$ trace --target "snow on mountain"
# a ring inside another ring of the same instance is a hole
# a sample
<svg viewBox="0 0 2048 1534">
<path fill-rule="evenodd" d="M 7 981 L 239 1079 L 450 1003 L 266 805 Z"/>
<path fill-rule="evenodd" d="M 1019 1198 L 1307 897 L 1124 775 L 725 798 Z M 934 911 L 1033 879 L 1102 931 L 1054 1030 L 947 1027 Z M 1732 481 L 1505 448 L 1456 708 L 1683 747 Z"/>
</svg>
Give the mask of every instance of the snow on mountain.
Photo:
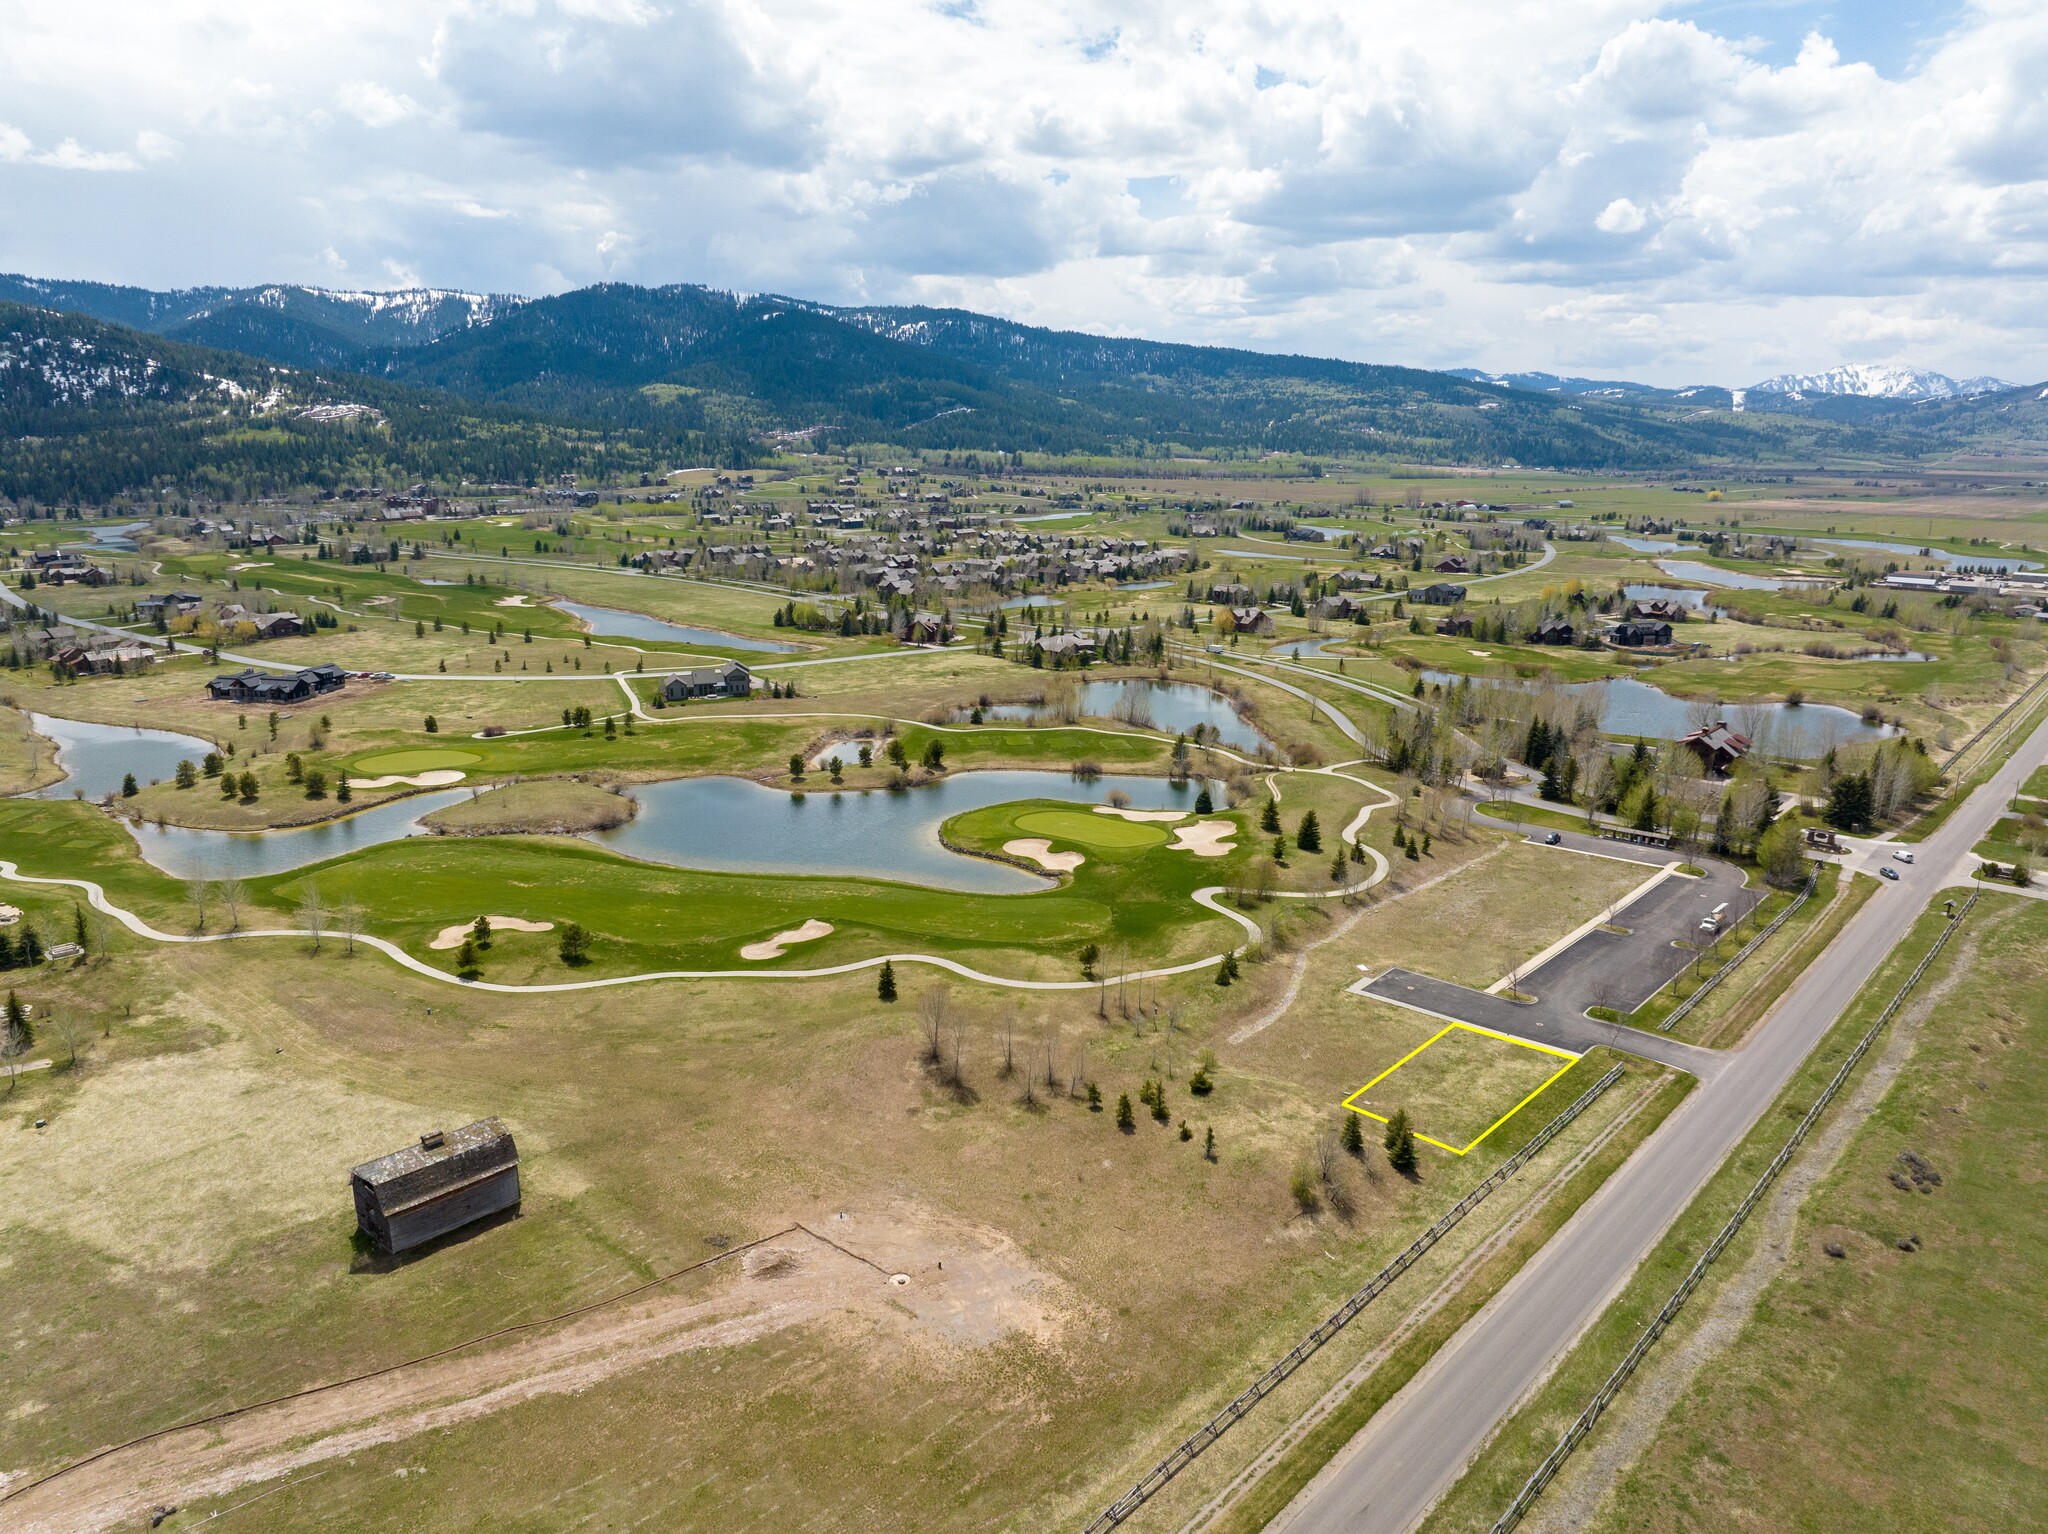
<svg viewBox="0 0 2048 1534">
<path fill-rule="evenodd" d="M 1937 372 L 1903 367 L 1862 365 L 1841 365 L 1819 373 L 1782 375 L 1751 386 L 1746 393 L 1784 395 L 1796 401 L 1808 396 L 1849 396 L 1910 401 L 1963 399 L 2014 387 L 1994 377 L 1981 377 L 1959 380 Z"/>
</svg>

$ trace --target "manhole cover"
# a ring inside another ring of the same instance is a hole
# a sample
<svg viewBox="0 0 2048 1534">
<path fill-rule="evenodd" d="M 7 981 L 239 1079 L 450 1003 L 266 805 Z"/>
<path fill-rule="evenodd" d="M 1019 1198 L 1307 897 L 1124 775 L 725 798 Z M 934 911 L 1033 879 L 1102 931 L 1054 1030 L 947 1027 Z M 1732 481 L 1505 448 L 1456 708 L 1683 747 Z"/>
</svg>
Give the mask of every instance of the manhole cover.
<svg viewBox="0 0 2048 1534">
<path fill-rule="evenodd" d="M 906 1286 L 911 1282 L 909 1274 L 897 1273 L 890 1276 L 889 1282 L 892 1286 L 901 1287 Z"/>
</svg>

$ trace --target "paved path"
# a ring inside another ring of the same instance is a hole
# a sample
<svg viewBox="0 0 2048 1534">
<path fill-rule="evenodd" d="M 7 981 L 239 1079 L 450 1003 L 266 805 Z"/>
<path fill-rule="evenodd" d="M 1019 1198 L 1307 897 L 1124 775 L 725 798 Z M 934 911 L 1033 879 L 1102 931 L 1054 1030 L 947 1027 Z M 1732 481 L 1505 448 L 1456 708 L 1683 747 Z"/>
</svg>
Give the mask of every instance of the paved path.
<svg viewBox="0 0 2048 1534">
<path fill-rule="evenodd" d="M 1514 1278 L 1268 1527 L 1286 1534 L 1397 1534 L 1413 1527 L 1459 1475 L 1505 1415 L 1540 1381 L 1621 1288 L 1633 1270 L 1768 1107 L 1998 815 L 2030 771 L 2048 757 L 2046 723 L 1918 849 L 1919 862 L 1876 893 L 1787 991 L 1762 1024 Z"/>
</svg>

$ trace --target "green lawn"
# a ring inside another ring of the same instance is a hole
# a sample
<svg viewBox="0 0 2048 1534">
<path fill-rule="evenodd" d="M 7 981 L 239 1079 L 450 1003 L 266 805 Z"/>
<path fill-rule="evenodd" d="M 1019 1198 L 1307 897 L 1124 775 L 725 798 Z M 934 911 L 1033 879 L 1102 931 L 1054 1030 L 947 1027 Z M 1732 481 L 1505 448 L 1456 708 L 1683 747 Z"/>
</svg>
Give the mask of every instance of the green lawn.
<svg viewBox="0 0 2048 1534">
<path fill-rule="evenodd" d="M 477 763 L 481 759 L 476 752 L 447 748 L 419 748 L 375 753 L 355 759 L 350 765 L 351 771 L 367 775 L 417 774 L 432 770 L 463 768 Z"/>
<path fill-rule="evenodd" d="M 1161 845 L 1170 839 L 1168 833 L 1157 824 L 1135 823 L 1118 818 L 1070 810 L 1045 810 L 1029 812 L 1015 819 L 1017 829 L 1053 839 L 1057 842 L 1072 842 L 1091 849 L 1136 848 Z"/>
</svg>

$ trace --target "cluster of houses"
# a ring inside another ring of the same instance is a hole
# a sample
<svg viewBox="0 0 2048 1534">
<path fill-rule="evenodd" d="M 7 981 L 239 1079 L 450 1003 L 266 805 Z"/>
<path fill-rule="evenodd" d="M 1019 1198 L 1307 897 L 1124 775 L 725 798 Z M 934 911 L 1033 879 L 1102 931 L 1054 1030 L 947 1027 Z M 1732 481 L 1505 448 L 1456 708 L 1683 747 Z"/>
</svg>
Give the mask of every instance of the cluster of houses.
<svg viewBox="0 0 2048 1534">
<path fill-rule="evenodd" d="M 111 584 L 115 578 L 112 572 L 91 562 L 75 552 L 64 550 L 36 550 L 27 554 L 23 560 L 24 568 L 42 583 L 55 586 L 74 584 L 96 587 Z"/>
<path fill-rule="evenodd" d="M 707 545 L 699 552 L 689 549 L 643 550 L 630 561 L 643 570 L 694 568 L 755 580 L 782 580 L 797 585 L 829 576 L 834 590 L 871 592 L 883 601 L 931 596 L 945 601 L 979 591 L 994 593 L 1103 581 L 1128 581 L 1171 576 L 1189 567 L 1190 551 L 1132 538 L 1069 536 L 987 526 L 967 533 L 942 525 L 927 524 L 922 530 L 810 539 L 790 549 L 777 549 L 764 542 Z"/>
<path fill-rule="evenodd" d="M 2028 606 L 2037 617 L 2048 610 L 2048 570 L 2011 570 L 1982 573 L 1951 571 L 1903 571 L 1887 574 L 1878 584 L 1887 590 L 1915 592 L 1937 596 L 1980 597 L 1995 600 L 2017 599 Z"/>
<path fill-rule="evenodd" d="M 238 642 L 294 636 L 307 632 L 308 626 L 301 616 L 289 610 L 255 611 L 238 602 L 221 602 L 209 620 L 222 635 L 231 636 Z M 142 598 L 134 604 L 135 618 L 169 627 L 181 619 L 202 619 L 205 599 L 198 593 L 181 590 Z"/>
</svg>

